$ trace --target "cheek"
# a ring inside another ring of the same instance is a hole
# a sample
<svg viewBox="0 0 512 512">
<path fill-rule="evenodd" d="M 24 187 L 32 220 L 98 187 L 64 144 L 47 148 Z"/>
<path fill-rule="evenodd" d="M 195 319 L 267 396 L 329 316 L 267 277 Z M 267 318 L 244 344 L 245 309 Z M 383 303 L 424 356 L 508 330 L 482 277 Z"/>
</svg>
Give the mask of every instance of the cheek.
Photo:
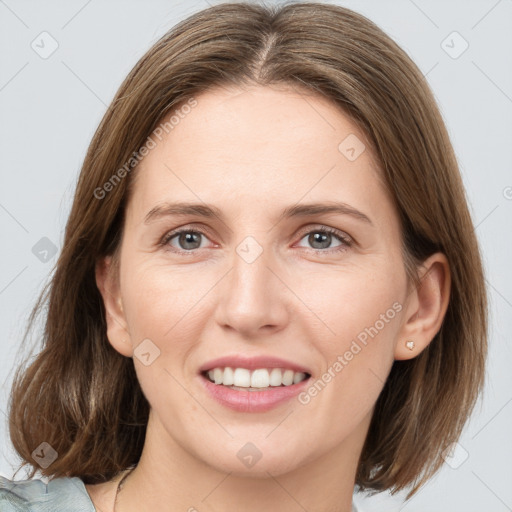
<svg viewBox="0 0 512 512">
<path fill-rule="evenodd" d="M 403 293 L 405 286 L 404 276 L 393 269 L 394 264 L 368 258 L 368 265 L 353 265 L 327 272 L 323 269 L 302 276 L 296 283 L 296 293 L 310 309 L 312 319 L 316 316 L 316 323 L 321 323 L 321 328 L 318 332 L 317 340 L 322 340 L 322 349 L 327 355 L 348 349 L 352 340 L 374 345 L 382 344 L 385 339 L 393 338 L 398 329 Z"/>
<path fill-rule="evenodd" d="M 182 270 L 175 268 L 170 269 L 168 265 L 151 262 L 142 260 L 130 265 L 128 260 L 122 280 L 122 293 L 126 319 L 135 342 L 142 337 L 152 337 L 156 340 L 176 339 L 176 337 L 184 338 L 194 325 L 192 321 L 198 303 L 211 286 L 203 272 L 190 272 L 190 269 Z"/>
<path fill-rule="evenodd" d="M 317 279 L 316 284 L 328 286 L 329 294 L 310 294 L 310 306 L 313 311 L 318 311 L 323 323 L 316 334 L 316 347 L 325 365 L 298 401 L 313 413 L 312 417 L 323 418 L 327 415 L 334 420 L 329 428 L 334 436 L 339 429 L 348 429 L 357 424 L 370 412 L 383 387 L 394 360 L 394 346 L 401 327 L 403 291 L 405 284 L 402 276 L 395 272 L 391 266 L 374 265 L 363 269 L 341 272 L 338 279 L 331 275 L 329 279 Z"/>
<path fill-rule="evenodd" d="M 200 309 L 198 302 L 211 286 L 197 273 L 188 271 L 187 275 L 174 268 L 170 270 L 169 266 L 150 261 L 150 257 L 130 260 L 128 256 L 123 263 L 121 278 L 122 293 L 125 316 L 134 349 L 134 363 L 138 380 L 147 399 L 156 411 L 181 410 L 185 412 L 184 416 L 190 418 L 196 406 L 182 386 L 184 363 L 200 338 L 197 329 L 201 326 L 194 319 Z M 143 351 L 137 349 L 138 345 L 151 355 L 149 365 L 139 356 Z"/>
</svg>

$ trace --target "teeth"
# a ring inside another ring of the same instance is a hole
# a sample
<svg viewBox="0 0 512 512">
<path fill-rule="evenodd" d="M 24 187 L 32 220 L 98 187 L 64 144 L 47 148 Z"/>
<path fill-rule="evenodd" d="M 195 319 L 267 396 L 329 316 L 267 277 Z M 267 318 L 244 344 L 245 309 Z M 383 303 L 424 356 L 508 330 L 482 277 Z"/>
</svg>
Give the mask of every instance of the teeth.
<svg viewBox="0 0 512 512">
<path fill-rule="evenodd" d="M 264 369 L 258 369 L 253 371 L 251 375 L 251 387 L 260 388 L 264 388 L 269 387 L 269 374 L 268 370 Z"/>
<path fill-rule="evenodd" d="M 217 384 L 222 384 L 223 380 L 223 370 L 220 368 L 215 368 L 214 371 L 214 382 Z"/>
<path fill-rule="evenodd" d="M 284 374 L 283 372 L 282 381 L 283 385 L 288 386 L 292 384 L 293 384 L 293 382 L 294 372 L 291 370 L 285 370 Z"/>
<path fill-rule="evenodd" d="M 224 369 L 222 383 L 227 386 L 235 384 L 234 383 L 234 373 L 232 369 L 228 367 Z"/>
<path fill-rule="evenodd" d="M 306 376 L 305 373 L 301 372 L 295 372 L 293 378 L 293 384 L 299 383 L 300 382 L 305 379 Z"/>
<path fill-rule="evenodd" d="M 282 373 L 281 369 L 277 368 L 273 368 L 270 373 L 270 386 L 280 386 L 282 383 Z"/>
<path fill-rule="evenodd" d="M 245 368 L 234 368 L 229 367 L 223 368 L 218 367 L 211 370 L 207 373 L 209 380 L 218 385 L 241 387 L 242 388 L 264 388 L 282 386 L 289 386 L 303 381 L 308 375 L 301 372 L 295 372 L 290 369 L 273 368 L 269 369 L 264 368 L 251 371 Z"/>
<path fill-rule="evenodd" d="M 234 385 L 240 387 L 250 387 L 251 379 L 250 375 L 250 371 L 248 369 L 240 368 L 236 368 L 234 371 L 234 375 L 233 379 L 234 381 Z"/>
</svg>

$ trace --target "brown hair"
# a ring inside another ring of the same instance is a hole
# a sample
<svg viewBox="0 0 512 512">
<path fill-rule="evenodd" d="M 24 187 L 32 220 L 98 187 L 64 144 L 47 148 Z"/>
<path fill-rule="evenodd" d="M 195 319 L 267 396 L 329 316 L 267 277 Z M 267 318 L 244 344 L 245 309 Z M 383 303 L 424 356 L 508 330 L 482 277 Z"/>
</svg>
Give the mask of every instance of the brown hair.
<svg viewBox="0 0 512 512">
<path fill-rule="evenodd" d="M 110 480 L 119 472 L 138 462 L 144 443 L 149 406 L 138 383 L 132 360 L 116 352 L 107 340 L 104 306 L 95 282 L 95 265 L 99 258 L 115 253 L 119 245 L 129 184 L 135 176 L 136 162 L 133 157 L 162 119 L 190 99 L 217 85 L 286 84 L 325 97 L 338 106 L 362 129 L 379 161 L 384 181 L 396 206 L 402 230 L 404 259 L 409 278 L 418 285 L 417 266 L 437 250 L 446 254 L 451 270 L 451 296 L 443 324 L 430 345 L 416 359 L 396 361 L 378 399 L 355 479 L 360 489 L 397 491 L 412 485 L 411 496 L 442 465 L 442 450 L 458 438 L 483 386 L 487 345 L 487 300 L 480 254 L 454 152 L 436 102 L 421 72 L 404 51 L 369 19 L 344 7 L 319 3 L 295 3 L 269 7 L 245 3 L 225 3 L 201 11 L 184 20 L 163 36 L 139 61 L 122 84 L 93 137 L 82 167 L 55 272 L 32 313 L 30 324 L 47 303 L 47 313 L 42 350 L 26 369 L 17 369 L 9 403 L 10 439 L 25 464 L 33 465 L 31 478 L 38 468 L 31 454 L 42 441 L 51 444 L 59 456 L 42 474 L 49 477 L 78 476 L 87 484 Z M 124 167 L 125 172 L 113 181 L 115 171 Z"/>
</svg>

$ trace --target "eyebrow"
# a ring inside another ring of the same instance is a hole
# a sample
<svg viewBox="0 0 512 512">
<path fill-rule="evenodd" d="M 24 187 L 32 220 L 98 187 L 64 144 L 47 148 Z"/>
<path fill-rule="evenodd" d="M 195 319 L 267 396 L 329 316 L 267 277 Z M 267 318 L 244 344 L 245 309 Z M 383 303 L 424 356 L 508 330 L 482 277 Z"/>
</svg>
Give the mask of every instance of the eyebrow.
<svg viewBox="0 0 512 512">
<path fill-rule="evenodd" d="M 323 214 L 339 214 L 351 216 L 372 226 L 374 225 L 367 215 L 346 203 L 334 201 L 327 201 L 323 203 L 299 204 L 287 207 L 279 215 L 278 222 L 286 218 L 305 217 Z M 209 218 L 216 217 L 223 220 L 224 216 L 221 210 L 214 205 L 203 203 L 173 202 L 156 206 L 149 211 L 145 217 L 144 223 L 147 224 L 168 216 L 185 216 L 189 215 Z"/>
</svg>

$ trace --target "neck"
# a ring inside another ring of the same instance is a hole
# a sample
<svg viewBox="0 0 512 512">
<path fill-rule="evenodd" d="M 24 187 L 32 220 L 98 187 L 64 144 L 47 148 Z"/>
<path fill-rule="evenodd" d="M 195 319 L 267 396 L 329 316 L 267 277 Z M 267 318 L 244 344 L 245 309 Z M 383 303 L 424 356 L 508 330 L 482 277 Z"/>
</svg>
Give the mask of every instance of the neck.
<svg viewBox="0 0 512 512">
<path fill-rule="evenodd" d="M 127 476 L 120 489 L 114 512 L 138 512 L 146 510 L 158 510 L 162 512 L 181 510 L 193 512 L 210 509 L 226 512 L 237 512 L 241 509 L 247 512 L 259 512 L 263 509 L 295 512 L 300 508 L 313 512 L 350 512 L 357 465 L 369 423 L 370 417 L 365 419 L 365 423 L 340 445 L 290 471 L 282 473 L 278 471 L 265 471 L 256 477 L 236 474 L 230 469 L 224 472 L 212 467 L 185 450 L 171 439 L 155 415 L 150 413 L 144 448 L 139 463 Z"/>
</svg>

